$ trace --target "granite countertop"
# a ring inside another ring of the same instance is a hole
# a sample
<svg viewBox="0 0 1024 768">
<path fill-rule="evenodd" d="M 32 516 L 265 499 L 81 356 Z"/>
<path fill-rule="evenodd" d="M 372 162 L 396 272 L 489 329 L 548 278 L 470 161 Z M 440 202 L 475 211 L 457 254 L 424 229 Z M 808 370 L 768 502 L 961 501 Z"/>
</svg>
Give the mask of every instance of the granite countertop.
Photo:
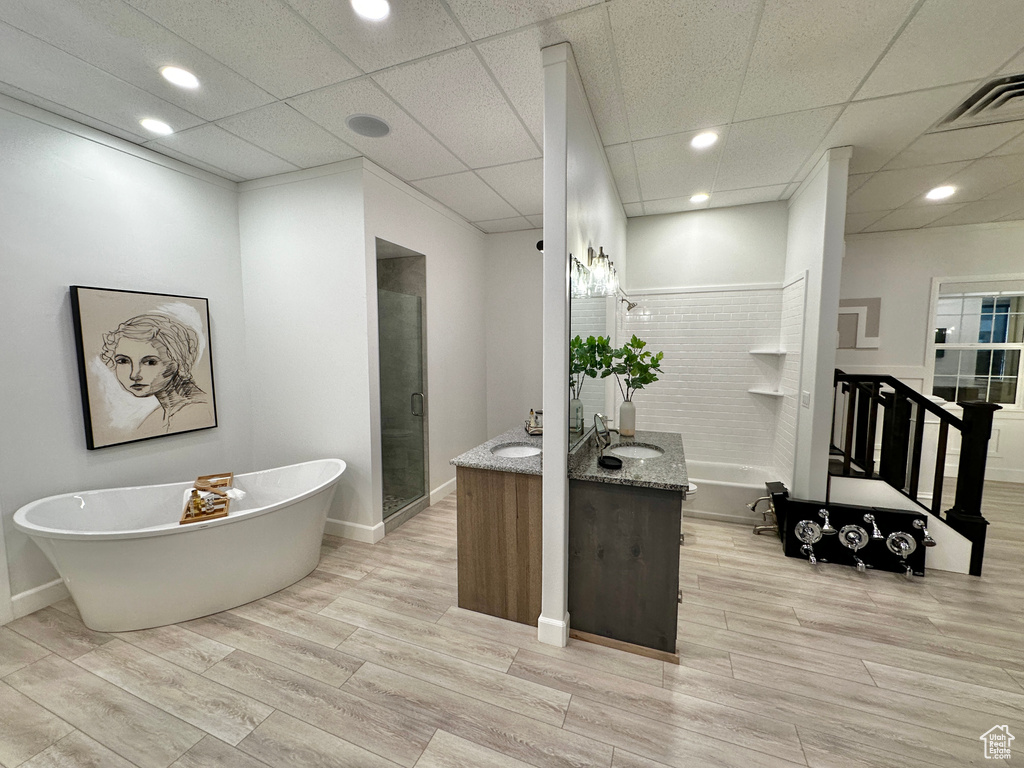
<svg viewBox="0 0 1024 768">
<path fill-rule="evenodd" d="M 542 454 L 525 457 L 515 457 L 499 456 L 490 452 L 493 447 L 506 444 L 535 446 L 542 449 L 542 435 L 530 436 L 525 429 L 525 425 L 508 430 L 480 445 L 450 460 L 450 464 L 460 467 L 533 475 L 542 475 Z"/>
<path fill-rule="evenodd" d="M 634 438 L 622 438 L 613 432 L 611 446 L 632 444 L 654 446 L 662 449 L 664 454 L 652 459 L 640 459 L 622 458 L 622 469 L 610 470 L 600 467 L 597 462 L 599 455 L 595 437 L 591 434 L 581 447 L 569 455 L 569 479 L 678 491 L 685 495 L 688 483 L 688 478 L 681 434 L 637 430 Z"/>
</svg>

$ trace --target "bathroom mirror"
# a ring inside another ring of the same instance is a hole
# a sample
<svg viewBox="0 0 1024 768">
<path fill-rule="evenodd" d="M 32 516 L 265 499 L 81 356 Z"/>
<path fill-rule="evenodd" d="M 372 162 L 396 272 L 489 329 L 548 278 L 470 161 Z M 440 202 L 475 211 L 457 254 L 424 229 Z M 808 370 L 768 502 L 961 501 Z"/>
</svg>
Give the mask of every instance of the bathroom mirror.
<svg viewBox="0 0 1024 768">
<path fill-rule="evenodd" d="M 569 414 L 569 429 L 568 448 L 570 452 L 593 428 L 594 413 L 608 413 L 607 394 L 608 379 L 587 378 L 581 387 L 579 403 L 574 403 L 571 390 L 566 396 L 570 399 Z M 614 299 L 605 297 L 581 298 L 570 298 L 570 341 L 578 335 L 584 340 L 591 336 L 612 337 L 614 318 Z M 582 409 L 582 418 L 578 419 L 576 415 L 578 409 Z"/>
</svg>

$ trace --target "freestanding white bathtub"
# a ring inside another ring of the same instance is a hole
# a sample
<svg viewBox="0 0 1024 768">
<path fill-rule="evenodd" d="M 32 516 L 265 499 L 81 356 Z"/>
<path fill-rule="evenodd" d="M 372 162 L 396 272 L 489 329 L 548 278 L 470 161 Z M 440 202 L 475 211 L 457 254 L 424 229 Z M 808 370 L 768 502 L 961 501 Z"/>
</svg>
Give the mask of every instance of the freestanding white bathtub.
<svg viewBox="0 0 1024 768">
<path fill-rule="evenodd" d="M 100 631 L 127 631 L 174 623 L 225 610 L 271 594 L 303 578 L 317 566 L 326 516 L 338 481 L 347 464 L 339 459 L 326 459 L 234 476 L 234 486 L 246 492 L 245 498 L 231 501 L 229 517 L 179 526 L 185 492 L 192 482 L 90 491 L 48 497 L 26 505 L 15 513 L 14 524 L 40 547 L 61 576 L 89 628 Z"/>
<path fill-rule="evenodd" d="M 712 462 L 687 461 L 687 472 L 690 482 L 698 486 L 697 491 L 683 503 L 683 515 L 687 516 L 753 525 L 764 523 L 761 511 L 764 507 L 760 505 L 757 512 L 752 512 L 746 505 L 766 495 L 765 482 L 782 480 L 773 470 L 763 467 L 738 465 Z"/>
</svg>

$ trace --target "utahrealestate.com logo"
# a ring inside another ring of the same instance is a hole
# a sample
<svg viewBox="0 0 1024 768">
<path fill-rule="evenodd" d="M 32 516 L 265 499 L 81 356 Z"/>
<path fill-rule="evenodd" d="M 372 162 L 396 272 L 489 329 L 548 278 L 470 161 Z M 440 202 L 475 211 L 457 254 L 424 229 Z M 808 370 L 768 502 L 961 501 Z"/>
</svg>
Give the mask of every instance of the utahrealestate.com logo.
<svg viewBox="0 0 1024 768">
<path fill-rule="evenodd" d="M 1011 743 L 1015 738 L 1009 731 L 1007 725 L 999 725 L 992 728 L 980 737 L 984 744 L 984 756 L 986 759 L 1009 760 L 1011 756 Z"/>
</svg>

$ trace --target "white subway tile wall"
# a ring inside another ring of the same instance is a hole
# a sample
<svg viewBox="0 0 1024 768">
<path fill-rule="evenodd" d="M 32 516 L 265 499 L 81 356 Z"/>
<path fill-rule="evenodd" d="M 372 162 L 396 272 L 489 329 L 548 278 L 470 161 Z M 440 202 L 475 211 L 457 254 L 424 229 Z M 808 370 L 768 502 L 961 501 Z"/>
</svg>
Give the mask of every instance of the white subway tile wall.
<svg viewBox="0 0 1024 768">
<path fill-rule="evenodd" d="M 637 428 L 681 432 L 688 460 L 771 467 L 786 463 L 775 458 L 777 449 L 791 456 L 796 414 L 787 412 L 785 403 L 797 397 L 792 371 L 799 371 L 799 353 L 792 364 L 789 358 L 751 354 L 751 350 L 780 348 L 785 341 L 788 352 L 799 318 L 786 314 L 787 338 L 781 336 L 784 300 L 783 289 L 735 290 L 642 295 L 631 297 L 641 305 L 628 314 L 618 311 L 617 344 L 621 344 L 633 334 L 647 341 L 650 349 L 665 352 L 660 380 L 636 395 Z M 777 390 L 782 386 L 787 396 L 775 397 L 748 392 L 751 388 Z M 799 350 L 800 336 L 797 328 L 795 348 Z M 777 436 L 781 420 L 783 437 Z M 801 284 L 799 310 L 803 306 Z"/>
<path fill-rule="evenodd" d="M 796 431 L 799 408 L 800 366 L 803 334 L 805 281 L 802 277 L 783 289 L 780 329 L 781 349 L 786 351 L 785 357 L 780 359 L 781 370 L 780 389 L 785 393 L 781 400 L 775 436 L 772 465 L 779 479 L 791 488 L 794 472 L 796 449 Z"/>
</svg>

